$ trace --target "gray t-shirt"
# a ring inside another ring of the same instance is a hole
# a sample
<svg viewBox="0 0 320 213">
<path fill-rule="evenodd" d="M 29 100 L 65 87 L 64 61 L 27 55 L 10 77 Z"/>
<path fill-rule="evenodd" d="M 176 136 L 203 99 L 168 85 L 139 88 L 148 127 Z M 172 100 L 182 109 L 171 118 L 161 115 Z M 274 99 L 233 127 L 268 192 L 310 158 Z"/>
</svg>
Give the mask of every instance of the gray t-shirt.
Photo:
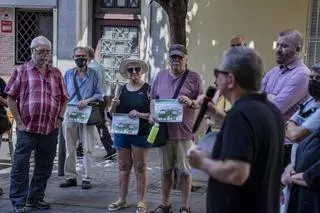
<svg viewBox="0 0 320 213">
<path fill-rule="evenodd" d="M 151 99 L 171 99 L 173 96 L 175 91 L 178 86 L 183 75 L 177 77 L 172 74 L 169 70 L 163 70 L 158 73 L 153 83 L 150 94 Z M 195 121 L 195 110 L 185 106 L 183 110 L 183 121 L 180 123 L 168 123 L 168 140 L 193 140 L 194 136 L 192 132 L 192 127 Z M 195 72 L 189 70 L 188 74 L 178 96 L 184 95 L 188 97 L 192 100 L 196 100 L 199 95 L 203 94 L 203 84 L 199 74 Z"/>
</svg>

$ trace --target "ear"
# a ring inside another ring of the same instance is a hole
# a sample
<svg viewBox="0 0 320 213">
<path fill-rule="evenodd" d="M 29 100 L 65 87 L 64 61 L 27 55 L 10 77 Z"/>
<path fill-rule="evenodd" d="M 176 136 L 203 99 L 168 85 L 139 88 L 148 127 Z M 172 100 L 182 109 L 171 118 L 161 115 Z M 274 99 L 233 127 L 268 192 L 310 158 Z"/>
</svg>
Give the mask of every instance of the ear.
<svg viewBox="0 0 320 213">
<path fill-rule="evenodd" d="M 229 89 L 233 89 L 236 85 L 236 80 L 234 75 L 233 74 L 229 74 L 227 77 L 227 88 Z"/>
</svg>

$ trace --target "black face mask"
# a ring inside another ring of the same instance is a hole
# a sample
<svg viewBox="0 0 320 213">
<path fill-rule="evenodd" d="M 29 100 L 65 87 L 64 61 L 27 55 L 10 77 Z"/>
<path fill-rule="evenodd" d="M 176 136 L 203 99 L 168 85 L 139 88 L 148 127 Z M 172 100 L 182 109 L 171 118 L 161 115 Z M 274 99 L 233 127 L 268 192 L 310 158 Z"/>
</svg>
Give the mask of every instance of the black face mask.
<svg viewBox="0 0 320 213">
<path fill-rule="evenodd" d="M 320 83 L 319 81 L 315 79 L 311 79 L 309 82 L 309 84 L 308 89 L 309 93 L 313 98 L 318 99 L 320 98 Z"/>
<path fill-rule="evenodd" d="M 87 59 L 85 58 L 77 58 L 74 60 L 77 67 L 79 68 L 83 68 L 87 63 Z"/>
</svg>

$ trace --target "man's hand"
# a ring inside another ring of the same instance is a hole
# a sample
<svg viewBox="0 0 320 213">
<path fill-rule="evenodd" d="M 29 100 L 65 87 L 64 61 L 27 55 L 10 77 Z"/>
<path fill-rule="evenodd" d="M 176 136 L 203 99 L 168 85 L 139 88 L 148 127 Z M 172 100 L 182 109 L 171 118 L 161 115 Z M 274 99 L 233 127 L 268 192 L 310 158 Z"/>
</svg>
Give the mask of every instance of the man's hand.
<svg viewBox="0 0 320 213">
<path fill-rule="evenodd" d="M 200 169 L 201 169 L 202 164 L 204 160 L 205 159 L 210 157 L 210 153 L 207 151 L 197 146 L 192 146 L 188 151 L 188 157 L 190 165 L 195 168 Z"/>
<path fill-rule="evenodd" d="M 267 94 L 267 97 L 269 101 L 273 101 L 275 99 L 276 95 L 271 94 Z"/>
<path fill-rule="evenodd" d="M 89 101 L 85 100 L 82 100 L 78 102 L 77 106 L 80 110 L 83 109 L 88 105 Z"/>
<path fill-rule="evenodd" d="M 26 129 L 26 128 L 25 124 L 21 122 L 17 122 L 16 125 L 17 129 L 20 131 L 25 131 Z"/>
<path fill-rule="evenodd" d="M 291 175 L 295 174 L 295 170 L 294 172 L 292 164 L 289 164 L 285 169 L 285 170 L 282 175 L 281 180 L 282 184 L 286 185 L 290 185 L 292 182 Z"/>
<path fill-rule="evenodd" d="M 187 105 L 189 107 L 191 107 L 193 103 L 191 99 L 186 96 L 182 95 L 183 96 L 179 96 L 177 100 L 179 101 L 177 102 Z"/>
<path fill-rule="evenodd" d="M 54 124 L 55 129 L 56 128 L 59 128 L 62 122 L 61 121 L 59 118 L 57 118 Z"/>
<path fill-rule="evenodd" d="M 292 182 L 293 183 L 303 186 L 307 187 L 308 186 L 305 180 L 304 179 L 303 175 L 305 174 L 303 173 L 294 173 L 296 174 L 292 174 L 291 178 Z"/>
<path fill-rule="evenodd" d="M 141 117 L 139 115 L 141 114 L 136 110 L 131 110 L 128 115 L 130 117 L 128 118 L 132 118 Z"/>
<path fill-rule="evenodd" d="M 115 107 L 119 105 L 120 103 L 120 102 L 119 98 L 113 98 L 111 102 L 111 107 Z"/>
<path fill-rule="evenodd" d="M 149 117 L 149 122 L 150 124 L 154 124 L 155 122 L 159 122 L 154 116 L 150 114 Z"/>
</svg>

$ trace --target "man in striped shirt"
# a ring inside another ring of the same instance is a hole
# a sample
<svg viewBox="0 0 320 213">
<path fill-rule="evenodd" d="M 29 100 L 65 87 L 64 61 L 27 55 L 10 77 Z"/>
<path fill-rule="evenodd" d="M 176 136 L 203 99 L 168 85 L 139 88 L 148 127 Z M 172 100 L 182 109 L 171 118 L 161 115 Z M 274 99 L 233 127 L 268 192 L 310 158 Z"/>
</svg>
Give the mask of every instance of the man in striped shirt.
<svg viewBox="0 0 320 213">
<path fill-rule="evenodd" d="M 11 177 L 10 198 L 13 205 L 13 212 L 18 213 L 25 212 L 25 206 L 41 209 L 50 209 L 50 204 L 44 201 L 44 194 L 48 180 L 51 175 L 56 149 L 58 132 L 58 128 L 61 124 L 68 97 L 61 72 L 56 68 L 48 64 L 51 56 L 51 43 L 45 36 L 40 36 L 33 39 L 30 46 L 31 52 L 31 60 L 17 67 L 12 74 L 4 92 L 8 94 L 8 105 L 14 116 L 17 128 L 17 141 L 12 168 Z M 29 185 L 29 162 L 31 153 L 34 149 L 34 171 L 30 186 Z"/>
</svg>

